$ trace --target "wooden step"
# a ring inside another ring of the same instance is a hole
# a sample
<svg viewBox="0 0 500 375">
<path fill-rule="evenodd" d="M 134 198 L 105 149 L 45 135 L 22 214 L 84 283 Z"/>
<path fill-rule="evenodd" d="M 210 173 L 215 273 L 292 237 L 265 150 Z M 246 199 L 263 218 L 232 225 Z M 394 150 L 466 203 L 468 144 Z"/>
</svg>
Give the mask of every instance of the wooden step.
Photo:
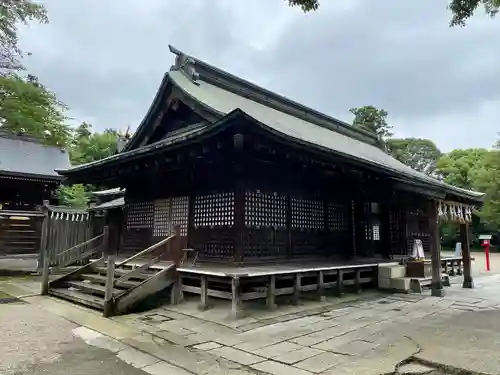
<svg viewBox="0 0 500 375">
<path fill-rule="evenodd" d="M 106 291 L 106 287 L 102 285 L 89 282 L 81 281 L 67 281 L 65 284 L 70 287 L 76 288 L 80 290 L 85 293 L 97 294 L 100 295 L 104 296 Z M 120 289 L 114 288 L 113 290 L 113 294 L 116 295 L 123 292 L 126 289 Z"/>
<path fill-rule="evenodd" d="M 104 298 L 95 296 L 78 291 L 72 290 L 65 288 L 49 288 L 49 295 L 55 296 L 63 299 L 81 304 L 87 306 L 100 310 L 104 310 Z"/>
<path fill-rule="evenodd" d="M 154 275 L 157 271 L 158 270 L 154 270 L 154 272 L 150 272 L 146 271 L 140 274 L 134 275 L 133 279 L 145 280 L 146 279 Z M 118 276 L 122 276 L 127 274 L 127 273 L 131 271 L 127 269 L 115 269 L 115 277 Z M 95 269 L 99 274 L 106 275 L 107 271 L 106 267 L 95 267 Z"/>
<path fill-rule="evenodd" d="M 107 277 L 103 275 L 97 274 L 83 274 L 81 275 L 82 279 L 88 280 L 94 283 L 104 285 L 106 284 Z M 121 281 L 116 283 L 115 285 L 119 287 L 130 288 L 131 288 L 135 287 L 141 283 L 140 281 L 127 280 L 125 281 Z"/>
</svg>

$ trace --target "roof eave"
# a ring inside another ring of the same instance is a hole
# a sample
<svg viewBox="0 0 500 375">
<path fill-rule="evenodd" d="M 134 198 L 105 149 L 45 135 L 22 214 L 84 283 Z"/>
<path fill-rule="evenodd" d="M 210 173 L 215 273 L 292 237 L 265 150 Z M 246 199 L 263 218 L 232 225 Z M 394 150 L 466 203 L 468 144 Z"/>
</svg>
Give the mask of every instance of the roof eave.
<svg viewBox="0 0 500 375">
<path fill-rule="evenodd" d="M 59 175 L 44 175 L 38 174 L 26 173 L 7 171 L 0 170 L 0 177 L 5 176 L 17 178 L 21 178 L 41 180 L 49 182 L 59 182 L 63 180 L 64 180 L 64 176 Z"/>
</svg>

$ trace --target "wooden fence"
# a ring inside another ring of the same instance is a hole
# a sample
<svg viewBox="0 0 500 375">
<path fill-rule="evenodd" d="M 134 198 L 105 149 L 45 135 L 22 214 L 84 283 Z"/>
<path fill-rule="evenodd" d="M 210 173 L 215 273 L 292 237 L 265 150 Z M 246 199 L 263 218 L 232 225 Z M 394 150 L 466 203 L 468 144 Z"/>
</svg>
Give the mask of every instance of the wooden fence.
<svg viewBox="0 0 500 375">
<path fill-rule="evenodd" d="M 43 263 L 44 249 L 49 258 L 49 266 L 53 267 L 62 265 L 73 259 L 75 255 L 71 251 L 65 252 L 65 251 L 85 242 L 94 237 L 94 232 L 91 217 L 86 210 L 81 210 L 55 206 L 43 206 L 44 221 L 41 233 L 41 239 L 39 259 L 39 268 Z M 75 264 L 84 264 L 85 260 L 75 261 Z M 84 252 L 88 249 L 84 246 L 78 249 Z"/>
</svg>

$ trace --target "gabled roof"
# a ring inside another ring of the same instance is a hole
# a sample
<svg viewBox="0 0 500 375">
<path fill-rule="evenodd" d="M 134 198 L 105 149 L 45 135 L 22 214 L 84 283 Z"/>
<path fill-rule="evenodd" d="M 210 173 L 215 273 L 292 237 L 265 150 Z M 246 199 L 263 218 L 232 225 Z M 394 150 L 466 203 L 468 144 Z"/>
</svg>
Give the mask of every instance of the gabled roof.
<svg viewBox="0 0 500 375">
<path fill-rule="evenodd" d="M 63 178 L 54 170 L 65 169 L 70 167 L 69 155 L 67 151 L 58 147 L 45 145 L 30 137 L 23 135 L 13 135 L 4 133 L 0 133 L 0 175 L 6 175 L 10 176 L 49 180 L 60 180 Z"/>
<path fill-rule="evenodd" d="M 372 134 L 357 130 L 351 126 L 307 108 L 240 79 L 196 59 L 190 57 L 171 47 L 171 51 L 177 56 L 175 64 L 165 76 L 154 101 L 134 137 L 140 138 L 142 132 L 150 125 L 155 110 L 160 106 L 166 90 L 172 85 L 220 120 L 213 123 L 200 123 L 193 129 L 189 128 L 158 142 L 135 149 L 136 142 L 133 137 L 123 152 L 100 161 L 76 167 L 60 173 L 65 174 L 132 156 L 134 157 L 181 142 L 211 131 L 215 131 L 217 127 L 227 123 L 226 118 L 243 115 L 258 125 L 279 137 L 285 137 L 292 141 L 355 161 L 385 173 L 395 180 L 436 189 L 479 202 L 484 194 L 458 188 L 416 171 L 387 154 L 376 146 L 376 139 Z"/>
</svg>

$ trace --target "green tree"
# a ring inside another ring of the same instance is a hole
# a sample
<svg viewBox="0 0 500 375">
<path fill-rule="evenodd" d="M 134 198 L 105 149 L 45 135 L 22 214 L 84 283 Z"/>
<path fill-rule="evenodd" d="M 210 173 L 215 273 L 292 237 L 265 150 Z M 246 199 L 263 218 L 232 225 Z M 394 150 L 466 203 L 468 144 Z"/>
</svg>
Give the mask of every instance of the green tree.
<svg viewBox="0 0 500 375">
<path fill-rule="evenodd" d="M 449 3 L 449 8 L 452 13 L 452 18 L 450 24 L 452 26 L 464 26 L 467 20 L 474 15 L 478 8 L 484 8 L 487 14 L 494 17 L 500 8 L 500 0 L 451 0 Z M 288 0 L 289 6 L 298 6 L 305 12 L 313 11 L 319 9 L 319 0 Z"/>
<path fill-rule="evenodd" d="M 71 128 L 64 123 L 66 119 L 64 112 L 67 108 L 64 104 L 57 100 L 56 95 L 51 91 L 39 83 L 36 77 L 29 75 L 25 78 L 12 73 L 4 75 L 0 75 L 0 129 L 13 133 L 25 133 L 37 138 L 45 140 L 48 144 L 66 147 L 71 137 Z"/>
<path fill-rule="evenodd" d="M 75 184 L 70 186 L 60 185 L 56 191 L 56 196 L 60 205 L 68 206 L 73 207 L 86 207 L 90 194 L 87 190 L 86 186 L 81 184 Z"/>
<path fill-rule="evenodd" d="M 436 164 L 441 155 L 440 151 L 435 144 L 435 143 L 428 139 L 412 138 L 404 138 L 400 139 L 395 138 L 387 140 L 388 151 L 393 157 L 405 164 L 418 171 L 425 173 L 429 175 L 433 175 L 436 168 Z"/>
<path fill-rule="evenodd" d="M 357 108 L 350 109 L 350 111 L 354 116 L 352 126 L 359 128 L 372 133 L 379 139 L 380 147 L 386 151 L 387 146 L 385 141 L 393 135 L 391 131 L 392 127 L 387 122 L 387 111 L 382 109 L 378 109 L 375 107 L 370 105 Z"/>
<path fill-rule="evenodd" d="M 436 165 L 436 172 L 442 177 L 445 182 L 455 186 L 467 189 L 476 189 L 478 178 L 487 168 L 485 162 L 487 160 L 486 156 L 491 152 L 489 150 L 481 148 L 473 148 L 469 149 L 456 149 L 447 154 L 443 155 L 438 161 Z"/>
<path fill-rule="evenodd" d="M 47 23 L 48 21 L 46 10 L 42 4 L 29 0 L 0 0 L 0 73 L 5 73 L 9 71 L 22 69 L 21 60 L 23 53 L 19 47 L 18 30 L 18 25 L 27 25 L 29 21 L 37 21 L 41 23 Z"/>
<path fill-rule="evenodd" d="M 74 136 L 70 149 L 70 158 L 73 165 L 83 164 L 102 159 L 116 153 L 117 149 L 117 140 L 119 135 L 117 131 L 113 129 L 106 129 L 103 133 L 96 132 L 92 132 L 92 126 L 85 122 L 75 129 Z"/>
</svg>

